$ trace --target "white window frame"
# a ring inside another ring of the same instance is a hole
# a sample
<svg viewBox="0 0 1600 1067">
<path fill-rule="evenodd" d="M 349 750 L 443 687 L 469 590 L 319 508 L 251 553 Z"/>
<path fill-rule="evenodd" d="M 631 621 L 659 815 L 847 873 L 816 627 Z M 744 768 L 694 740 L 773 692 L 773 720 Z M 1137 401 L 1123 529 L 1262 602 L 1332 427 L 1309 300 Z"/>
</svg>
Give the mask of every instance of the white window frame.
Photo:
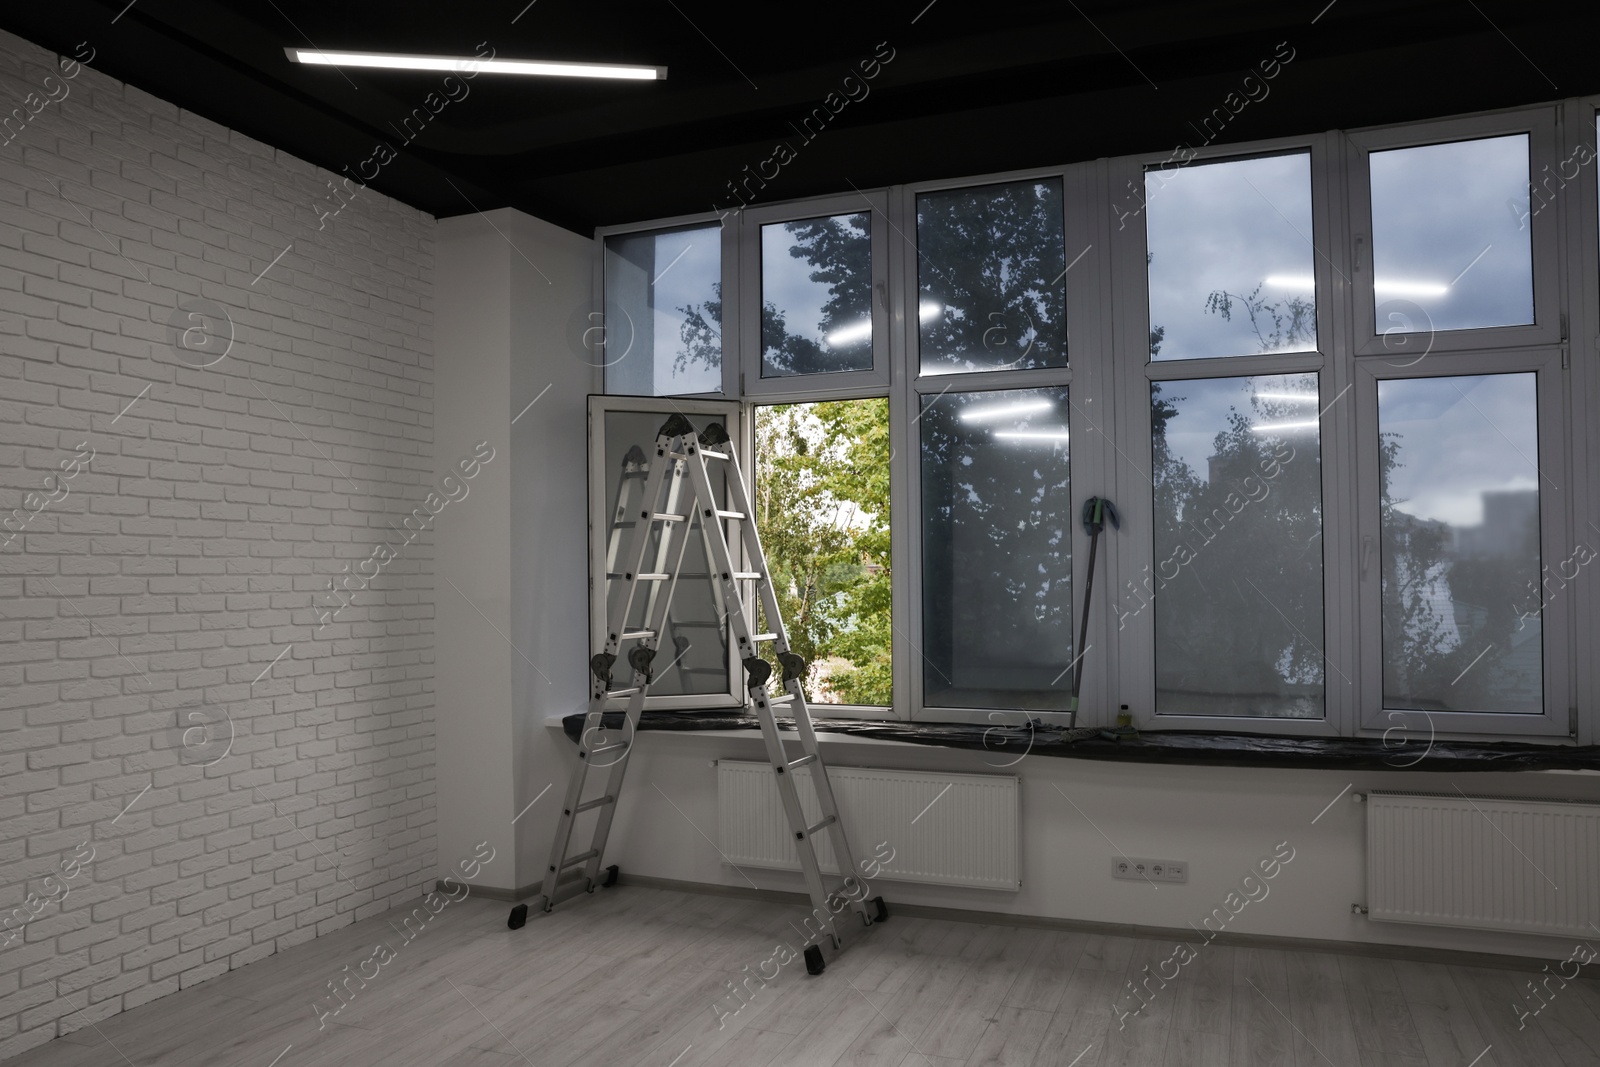
<svg viewBox="0 0 1600 1067">
<path fill-rule="evenodd" d="M 1074 352 L 1093 353 L 1100 350 L 1100 280 L 1104 273 L 1104 241 L 1098 232 L 1090 192 L 1095 164 L 1015 171 L 911 184 L 896 189 L 897 232 L 906 234 L 895 291 L 897 366 L 905 369 L 894 392 L 898 409 L 890 411 L 898 461 L 890 470 L 898 522 L 892 529 L 897 571 L 903 559 L 911 577 L 896 591 L 895 610 L 905 603 L 905 623 L 895 629 L 909 647 L 900 658 L 897 686 L 903 676 L 910 698 L 908 716 L 915 721 L 980 723 L 1000 727 L 1025 725 L 1030 718 L 1061 725 L 1071 718 L 1069 712 L 1008 708 L 955 708 L 928 705 L 925 700 L 923 564 L 920 423 L 923 397 L 950 392 L 980 392 L 1048 387 L 1068 388 L 1073 603 L 1070 623 L 1074 644 L 1082 621 L 1080 592 L 1087 577 L 1086 542 L 1078 521 L 1082 505 L 1090 496 L 1107 495 L 1102 482 L 1106 448 L 1102 435 L 1087 433 L 1086 412 L 1107 399 L 1094 393 L 1099 368 L 1092 357 L 1075 361 Z M 1065 287 L 1068 363 L 1061 367 L 920 373 L 920 276 L 914 266 L 920 254 L 915 245 L 918 195 L 1022 182 L 1058 180 L 1062 187 Z M 1084 687 L 1080 697 L 1079 725 L 1108 725 L 1114 716 L 1101 713 L 1111 688 L 1102 655 L 1105 649 L 1102 613 L 1091 611 L 1089 635 L 1083 651 Z"/>
<path fill-rule="evenodd" d="M 1016 725 L 1028 714 L 1049 720 L 1059 713 L 925 708 L 920 653 L 922 634 L 920 397 L 937 394 L 1066 385 L 1071 391 L 1071 471 L 1074 520 L 1088 496 L 1111 496 L 1123 514 L 1123 527 L 1101 538 L 1078 725 L 1110 725 L 1120 701 L 1143 729 L 1387 738 L 1399 725 L 1413 741 L 1419 727 L 1382 709 L 1376 568 L 1361 578 L 1361 539 L 1376 534 L 1376 382 L 1381 379 L 1538 369 L 1541 465 L 1564 489 L 1541 495 L 1541 562 L 1556 563 L 1600 521 L 1600 499 L 1590 473 L 1600 469 L 1600 424 L 1585 414 L 1600 409 L 1600 219 L 1595 162 L 1583 167 L 1562 196 L 1530 217 L 1535 324 L 1438 332 L 1428 360 L 1413 365 L 1373 329 L 1369 156 L 1372 151 L 1526 132 L 1533 180 L 1583 142 L 1596 149 L 1597 96 L 1484 114 L 1193 150 L 1193 164 L 1311 150 L 1318 342 L 1316 352 L 1149 361 L 1144 214 L 1122 218 L 1125 184 L 1174 156 L 1165 150 L 1054 168 L 985 174 L 597 230 L 595 300 L 603 306 L 604 236 L 723 220 L 723 397 L 741 413 L 739 439 L 753 480 L 753 406 L 888 396 L 891 422 L 891 513 L 894 707 L 813 706 L 814 714 Z M 1145 632 L 1121 631 L 1112 591 L 1137 578 L 1151 558 L 1149 382 L 1309 371 L 1317 373 L 1323 402 L 1319 440 L 1323 477 L 1325 719 L 1154 715 L 1153 611 L 1139 612 Z M 1056 177 L 1063 183 L 1069 366 L 1031 370 L 920 373 L 915 227 L 917 194 Z M 761 225 L 872 210 L 873 311 L 872 370 L 760 378 Z M 1599 668 L 1581 639 L 1600 624 L 1600 585 L 1577 580 L 1545 609 L 1545 710 L 1541 716 L 1435 713 L 1437 736 L 1475 739 L 1600 741 Z M 1074 521 L 1074 629 L 1079 625 L 1087 541 Z M 702 697 L 652 697 L 650 707 L 699 707 L 712 706 Z M 743 703 L 742 672 L 730 669 L 730 706 Z"/>
<path fill-rule="evenodd" d="M 722 318 L 721 389 L 717 392 L 652 395 L 715 398 L 736 398 L 739 394 L 739 368 L 736 350 L 738 341 L 739 230 L 737 213 L 704 212 L 651 221 L 647 224 L 631 224 L 597 228 L 593 273 L 594 300 L 600 310 L 589 314 L 590 321 L 608 329 L 609 325 L 604 320 L 606 304 L 606 240 L 612 237 L 652 234 L 719 223 L 720 227 L 720 274 L 722 298 Z M 609 353 L 596 370 L 600 392 L 613 396 L 644 394 L 611 393 L 605 379 Z"/>
<path fill-rule="evenodd" d="M 1112 232 L 1118 329 L 1115 359 L 1119 395 L 1115 484 L 1124 519 L 1124 529 L 1112 537 L 1118 553 L 1118 577 L 1103 603 L 1109 632 L 1117 637 L 1120 693 L 1139 729 L 1268 733 L 1291 736 L 1343 736 L 1351 730 L 1356 700 L 1349 609 L 1340 593 L 1348 579 L 1339 532 L 1350 522 L 1343 472 L 1337 460 L 1348 448 L 1348 362 L 1340 358 L 1345 300 L 1336 280 L 1349 275 L 1340 235 L 1339 191 L 1343 185 L 1339 147 L 1325 134 L 1196 149 L 1188 166 L 1309 152 L 1317 319 L 1316 351 L 1161 360 L 1150 360 L 1147 219 L 1141 210 L 1136 222 Z M 1156 713 L 1155 610 L 1138 610 L 1119 632 L 1120 598 L 1126 582 L 1138 582 L 1147 566 L 1155 566 L 1153 539 L 1154 504 L 1150 479 L 1152 450 L 1149 388 L 1152 382 L 1283 374 L 1316 373 L 1322 398 L 1318 444 L 1322 476 L 1324 716 L 1313 719 Z M 1140 189 L 1145 171 L 1171 159 L 1171 152 L 1147 154 L 1109 161 L 1107 196 L 1133 182 Z"/>
<path fill-rule="evenodd" d="M 1557 160 L 1556 106 L 1551 106 L 1380 128 L 1347 134 L 1350 148 L 1349 194 L 1351 234 L 1354 244 L 1351 293 L 1356 317 L 1356 355 L 1396 358 L 1398 350 L 1375 328 L 1374 313 L 1371 196 L 1368 157 L 1376 151 L 1523 134 L 1528 136 L 1530 178 Z M 1436 331 L 1430 336 L 1429 355 L 1498 348 L 1523 348 L 1556 343 L 1560 340 L 1559 227 L 1555 212 L 1540 212 L 1531 217 L 1530 236 L 1534 324 Z"/>
<path fill-rule="evenodd" d="M 676 412 L 688 416 L 699 430 L 709 421 L 722 420 L 733 441 L 740 443 L 743 456 L 750 454 L 742 404 L 736 400 L 595 394 L 588 398 L 587 440 L 589 575 L 588 631 L 590 652 L 603 648 L 606 638 L 606 560 L 613 502 L 605 498 L 605 451 L 604 424 L 606 413 L 659 413 L 663 421 Z M 731 637 L 728 641 L 728 689 L 727 693 L 675 695 L 645 694 L 645 709 L 674 711 L 740 708 L 748 701 L 744 672 Z M 729 520 L 729 545 L 736 562 L 742 560 L 742 543 L 736 533 L 737 520 Z M 752 612 L 750 594 L 745 590 L 742 610 Z M 655 440 L 637 442 L 649 454 Z M 627 681 L 619 676 L 613 682 L 620 689 Z"/>
<path fill-rule="evenodd" d="M 1541 628 L 1543 660 L 1543 710 L 1537 715 L 1525 713 L 1424 712 L 1384 708 L 1381 609 L 1381 554 L 1378 382 L 1488 374 L 1535 372 L 1537 376 L 1541 564 L 1553 566 L 1571 554 L 1574 542 L 1565 487 L 1570 485 L 1565 445 L 1567 421 L 1562 412 L 1566 385 L 1561 351 L 1547 348 L 1514 352 L 1463 353 L 1401 369 L 1384 360 L 1361 360 L 1357 366 L 1358 454 L 1360 557 L 1357 574 L 1361 607 L 1362 729 L 1380 732 L 1403 724 L 1409 737 L 1484 734 L 1530 737 L 1562 736 L 1570 733 L 1570 658 L 1567 637 L 1572 625 L 1572 597 L 1552 595 L 1542 610 Z"/>
<path fill-rule="evenodd" d="M 751 402 L 776 403 L 826 399 L 846 399 L 885 395 L 890 385 L 889 337 L 892 313 L 888 293 L 890 235 L 886 191 L 876 190 L 856 194 L 826 197 L 742 210 L 740 214 L 740 295 L 746 313 L 741 317 L 739 354 L 743 389 L 732 394 Z M 763 299 L 761 251 L 761 233 L 763 226 L 793 221 L 862 213 L 871 214 L 870 237 L 872 312 L 872 364 L 870 369 L 762 378 L 761 310 Z"/>
</svg>

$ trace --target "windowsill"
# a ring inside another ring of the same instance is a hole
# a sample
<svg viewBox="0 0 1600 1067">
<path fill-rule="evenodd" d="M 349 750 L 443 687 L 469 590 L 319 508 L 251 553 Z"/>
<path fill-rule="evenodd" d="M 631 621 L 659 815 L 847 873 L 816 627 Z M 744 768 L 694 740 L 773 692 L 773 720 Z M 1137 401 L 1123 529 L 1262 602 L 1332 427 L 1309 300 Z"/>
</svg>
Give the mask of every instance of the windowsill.
<svg viewBox="0 0 1600 1067">
<path fill-rule="evenodd" d="M 1382 738 L 1326 738 L 1173 731 L 1151 732 L 1118 740 L 1098 736 L 1069 741 L 1054 727 L 996 727 L 975 724 L 834 719 L 816 721 L 819 744 L 941 747 L 1021 757 L 1030 753 L 1048 757 L 1109 761 L 1243 767 L 1307 768 L 1449 772 L 1483 771 L 1600 774 L 1600 746 L 1581 747 L 1517 742 L 1437 741 L 1407 749 L 1385 744 Z M 647 712 L 639 727 L 643 731 L 715 739 L 759 740 L 758 728 L 752 716 L 726 712 Z M 565 716 L 547 716 L 544 723 L 573 739 L 582 730 L 583 712 Z M 620 711 L 607 716 L 620 725 Z"/>
</svg>

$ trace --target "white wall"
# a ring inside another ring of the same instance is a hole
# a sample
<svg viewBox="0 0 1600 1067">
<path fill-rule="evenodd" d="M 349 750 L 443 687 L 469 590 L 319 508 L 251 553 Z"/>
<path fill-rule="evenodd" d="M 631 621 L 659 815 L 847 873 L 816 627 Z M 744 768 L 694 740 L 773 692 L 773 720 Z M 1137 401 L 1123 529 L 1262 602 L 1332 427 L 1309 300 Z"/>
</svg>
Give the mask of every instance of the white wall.
<svg viewBox="0 0 1600 1067">
<path fill-rule="evenodd" d="M 407 542 L 401 519 L 424 501 L 433 479 L 433 219 L 365 190 L 340 210 L 323 171 L 170 105 L 0 33 L 0 96 L 14 112 L 0 142 L 0 513 L 22 531 L 0 547 L 0 912 L 28 922 L 0 955 L 0 1058 L 413 898 L 435 877 L 432 534 Z M 336 604 L 326 587 L 386 542 L 398 555 L 330 621 L 313 605 Z M 169 318 L 180 327 L 235 335 L 221 361 L 169 346 Z M 210 300 L 193 318 L 172 318 L 180 300 Z"/>
<path fill-rule="evenodd" d="M 593 242 L 519 212 L 502 210 L 444 220 L 438 225 L 438 346 L 451 363 L 439 386 L 440 472 L 479 440 L 490 441 L 498 454 L 479 477 L 459 512 L 440 516 L 438 672 L 441 877 L 479 841 L 491 841 L 498 858 L 484 868 L 480 884 L 509 892 L 541 881 L 570 756 L 542 725 L 544 717 L 579 707 L 585 695 L 587 554 L 585 401 L 596 372 L 568 345 L 568 323 L 589 307 Z"/>
<path fill-rule="evenodd" d="M 1246 907 L 1226 928 L 1230 932 L 1467 950 L 1564 959 L 1571 951 L 1570 940 L 1372 922 L 1350 913 L 1352 903 L 1365 903 L 1364 806 L 1340 791 L 1411 790 L 1527 795 L 1600 798 L 1595 775 L 1486 773 L 1461 774 L 1208 767 L 1103 762 L 1026 755 L 1014 750 L 972 751 L 840 741 L 822 734 L 824 757 L 830 764 L 1017 775 L 1021 781 L 1023 887 L 1015 893 L 883 881 L 875 884 L 893 910 L 894 902 L 1171 929 L 1200 923 L 1258 862 L 1286 841 L 1296 855 L 1271 884 L 1267 898 Z M 798 874 L 744 868 L 743 876 L 723 861 L 711 843 L 717 834 L 714 758 L 765 760 L 759 740 L 643 732 L 607 855 L 625 874 L 749 888 L 804 890 Z M 1159 886 L 1111 879 L 1111 862 L 1118 849 L 1129 856 L 1189 861 L 1187 884 Z M 906 827 L 906 833 L 937 832 L 936 826 Z M 936 805 L 921 821 L 937 822 Z M 877 842 L 862 842 L 858 856 Z"/>
</svg>

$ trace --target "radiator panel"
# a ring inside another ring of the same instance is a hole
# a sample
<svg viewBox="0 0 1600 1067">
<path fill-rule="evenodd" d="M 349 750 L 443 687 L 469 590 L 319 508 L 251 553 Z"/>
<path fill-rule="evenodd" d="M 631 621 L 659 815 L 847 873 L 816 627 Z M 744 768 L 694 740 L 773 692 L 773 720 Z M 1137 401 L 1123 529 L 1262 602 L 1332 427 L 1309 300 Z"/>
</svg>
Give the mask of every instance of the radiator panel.
<svg viewBox="0 0 1600 1067">
<path fill-rule="evenodd" d="M 895 850 L 880 878 L 1014 891 L 1020 889 L 1019 790 L 1016 776 L 936 773 L 828 766 L 829 776 L 858 865 L 871 858 L 880 842 Z M 799 870 L 798 856 L 784 815 L 772 768 L 768 763 L 721 760 L 717 762 L 719 842 L 726 860 L 741 866 Z M 821 818 L 809 770 L 794 775 L 809 823 Z M 819 862 L 827 872 L 838 874 L 828 833 L 815 834 Z"/>
<path fill-rule="evenodd" d="M 1600 927 L 1600 804 L 1473 796 L 1375 792 L 1368 795 L 1367 832 L 1368 916 L 1374 920 L 1556 935 L 1593 936 Z"/>
</svg>

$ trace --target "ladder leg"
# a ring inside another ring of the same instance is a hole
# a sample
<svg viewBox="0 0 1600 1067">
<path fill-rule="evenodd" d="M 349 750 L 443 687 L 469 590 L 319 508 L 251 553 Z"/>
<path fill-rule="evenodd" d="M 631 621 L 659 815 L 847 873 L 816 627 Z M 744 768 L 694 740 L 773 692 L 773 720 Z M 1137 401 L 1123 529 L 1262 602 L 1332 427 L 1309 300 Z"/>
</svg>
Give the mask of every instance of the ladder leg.
<svg viewBox="0 0 1600 1067">
<path fill-rule="evenodd" d="M 771 666 L 757 656 L 749 619 L 742 614 L 731 621 L 736 643 L 749 675 L 749 688 L 779 793 L 791 829 L 816 920 L 838 948 L 840 940 L 830 901 L 837 895 L 850 899 L 849 893 L 831 894 L 824 885 L 813 836 L 828 827 L 847 886 L 855 884 L 853 861 L 812 732 L 802 734 L 802 744 L 809 742 L 809 752 L 822 818 L 818 824 L 808 826 L 788 756 L 765 689 Z M 787 641 L 750 512 L 750 504 L 730 448 L 728 491 L 734 512 L 743 516 L 743 543 L 749 559 L 756 561 L 758 590 L 780 654 L 788 653 Z M 712 539 L 716 570 L 730 600 L 739 595 L 731 550 L 718 521 L 717 536 Z M 702 458 L 690 453 L 689 470 L 704 517 L 709 509 L 715 520 L 715 497 Z M 799 678 L 785 683 L 798 709 L 797 721 L 810 727 Z M 863 904 L 858 910 L 867 918 Z"/>
</svg>

